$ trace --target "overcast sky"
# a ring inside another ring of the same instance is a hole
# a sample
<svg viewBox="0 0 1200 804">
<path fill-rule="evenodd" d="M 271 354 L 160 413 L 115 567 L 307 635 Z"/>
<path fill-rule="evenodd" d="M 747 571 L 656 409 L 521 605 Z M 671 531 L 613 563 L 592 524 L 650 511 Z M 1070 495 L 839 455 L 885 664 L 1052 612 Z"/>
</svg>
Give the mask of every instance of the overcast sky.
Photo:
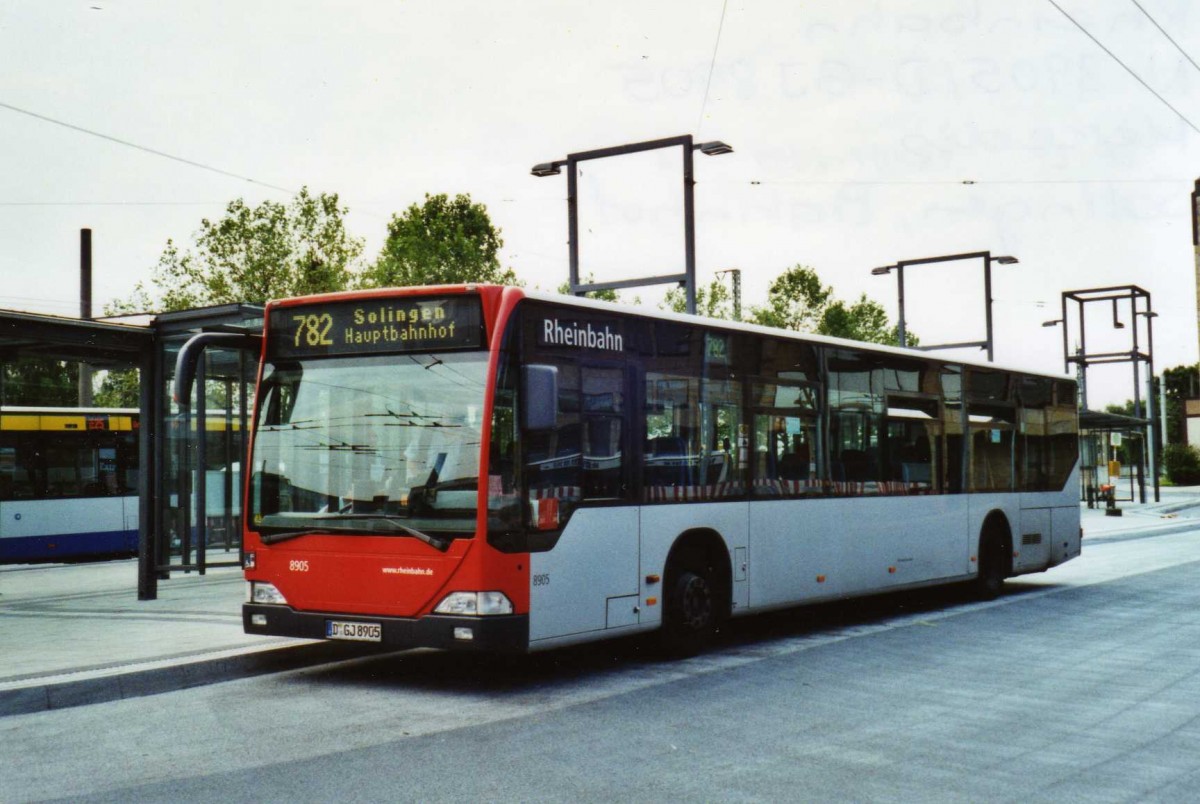
<svg viewBox="0 0 1200 804">
<path fill-rule="evenodd" d="M 487 206 L 506 243 L 501 258 L 529 284 L 552 289 L 567 277 L 566 177 L 533 178 L 529 167 L 573 152 L 681 134 L 729 142 L 736 153 L 696 161 L 697 266 L 703 282 L 719 269 L 741 268 L 747 305 L 761 303 L 770 279 L 796 262 L 811 266 L 846 300 L 865 292 L 896 314 L 896 279 L 870 275 L 870 268 L 906 259 L 985 250 L 1021 259 L 994 272 L 996 360 L 1005 364 L 1062 370 L 1061 331 L 1040 324 L 1058 317 L 1061 291 L 1135 283 L 1153 294 L 1157 368 L 1197 361 L 1196 295 L 1187 200 L 1200 166 L 1200 66 L 1200 9 L 1194 0 L 1025 0 L 577 2 L 135 2 L 131 0 L 8 0 L 0 8 L 0 307 L 66 314 L 78 312 L 78 229 L 93 228 L 97 307 L 146 281 L 168 237 L 187 244 L 203 217 L 219 217 L 232 198 L 285 201 L 299 187 L 339 194 L 370 259 L 379 251 L 389 216 L 430 193 L 467 193 Z M 586 164 L 580 180 L 583 269 L 607 280 L 682 270 L 683 251 L 680 159 L 675 150 Z M 906 277 L 907 324 L 929 344 L 983 339 L 980 262 L 911 268 Z M 1133 395 L 1127 365 L 1091 371 L 1092 407 Z M 1114 330 L 1104 311 L 1089 309 L 1088 350 L 1129 350 L 1131 329 Z"/>
</svg>

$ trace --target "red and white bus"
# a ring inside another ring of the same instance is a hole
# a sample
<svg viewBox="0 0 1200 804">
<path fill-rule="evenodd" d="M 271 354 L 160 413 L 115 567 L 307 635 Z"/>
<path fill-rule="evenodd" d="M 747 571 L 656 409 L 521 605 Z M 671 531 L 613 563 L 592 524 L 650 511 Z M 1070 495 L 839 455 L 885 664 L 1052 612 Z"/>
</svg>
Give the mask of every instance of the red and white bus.
<svg viewBox="0 0 1200 804">
<path fill-rule="evenodd" d="M 495 286 L 446 286 L 334 294 L 268 304 L 246 497 L 244 629 L 249 633 L 497 651 L 529 651 L 658 629 L 669 646 L 684 652 L 700 648 L 726 618 L 796 605 L 955 582 L 972 582 L 984 596 L 997 595 L 1006 577 L 1047 570 L 1080 554 L 1076 386 L 1071 379 L 935 357 L 924 353 Z"/>
</svg>

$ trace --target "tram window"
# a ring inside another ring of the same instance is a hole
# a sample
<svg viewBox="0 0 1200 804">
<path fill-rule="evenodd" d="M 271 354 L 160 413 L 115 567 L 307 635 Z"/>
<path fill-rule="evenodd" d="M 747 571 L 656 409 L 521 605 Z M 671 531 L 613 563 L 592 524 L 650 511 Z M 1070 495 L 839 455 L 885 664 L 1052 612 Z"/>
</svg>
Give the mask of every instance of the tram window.
<svg viewBox="0 0 1200 804">
<path fill-rule="evenodd" d="M 46 469 L 46 477 L 49 496 L 56 497 L 81 495 L 83 474 L 81 462 L 87 455 L 80 450 L 67 445 L 54 444 L 45 449 Z"/>
<path fill-rule="evenodd" d="M 22 446 L 6 445 L 0 447 L 0 500 L 27 499 L 36 496 L 37 479 L 32 461 L 34 456 L 31 450 Z"/>
</svg>

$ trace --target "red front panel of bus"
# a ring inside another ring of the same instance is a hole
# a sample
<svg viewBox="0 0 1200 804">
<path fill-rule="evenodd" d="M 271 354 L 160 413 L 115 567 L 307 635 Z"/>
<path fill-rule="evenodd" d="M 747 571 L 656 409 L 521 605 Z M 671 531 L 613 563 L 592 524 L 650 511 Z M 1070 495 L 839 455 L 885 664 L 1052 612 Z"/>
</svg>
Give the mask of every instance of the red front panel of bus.
<svg viewBox="0 0 1200 804">
<path fill-rule="evenodd" d="M 502 591 L 510 598 L 516 614 L 528 613 L 529 602 L 528 556 L 499 553 L 486 543 L 487 483 L 479 491 L 478 512 L 474 537 L 453 539 L 445 553 L 409 535 L 367 535 L 352 533 L 310 534 L 272 544 L 263 544 L 257 532 L 248 528 L 245 535 L 245 552 L 254 554 L 255 567 L 246 569 L 246 580 L 271 582 L 296 611 L 407 618 L 428 615 L 447 594 L 456 591 Z M 315 301 L 339 303 L 349 300 L 395 300 L 404 297 L 475 292 L 481 297 L 490 360 L 481 435 L 480 476 L 487 477 L 487 455 L 499 330 L 522 294 L 519 289 L 486 286 L 477 289 L 437 287 L 365 294 L 333 294 L 316 299 L 292 300 L 271 306 L 311 305 Z M 264 345 L 264 356 L 270 352 L 270 342 Z M 246 511 L 252 510 L 248 493 Z"/>
</svg>

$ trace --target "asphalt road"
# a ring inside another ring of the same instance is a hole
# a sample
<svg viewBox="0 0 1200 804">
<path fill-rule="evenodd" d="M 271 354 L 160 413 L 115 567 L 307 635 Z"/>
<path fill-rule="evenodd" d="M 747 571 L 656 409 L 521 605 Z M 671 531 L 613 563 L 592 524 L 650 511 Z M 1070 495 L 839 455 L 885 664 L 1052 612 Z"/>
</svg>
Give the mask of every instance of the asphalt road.
<svg viewBox="0 0 1200 804">
<path fill-rule="evenodd" d="M 570 801 L 699 800 L 1194 801 L 1200 779 L 1200 531 L 1085 544 L 1084 558 L 1044 575 L 1013 581 L 1001 600 L 976 604 L 957 590 L 894 596 L 739 620 L 713 652 L 682 662 L 657 662 L 636 642 L 613 643 L 508 662 L 425 651 L 371 658 L 158 696 L 0 719 L 0 800 L 180 801 L 191 800 L 325 801 L 470 800 Z"/>
</svg>

